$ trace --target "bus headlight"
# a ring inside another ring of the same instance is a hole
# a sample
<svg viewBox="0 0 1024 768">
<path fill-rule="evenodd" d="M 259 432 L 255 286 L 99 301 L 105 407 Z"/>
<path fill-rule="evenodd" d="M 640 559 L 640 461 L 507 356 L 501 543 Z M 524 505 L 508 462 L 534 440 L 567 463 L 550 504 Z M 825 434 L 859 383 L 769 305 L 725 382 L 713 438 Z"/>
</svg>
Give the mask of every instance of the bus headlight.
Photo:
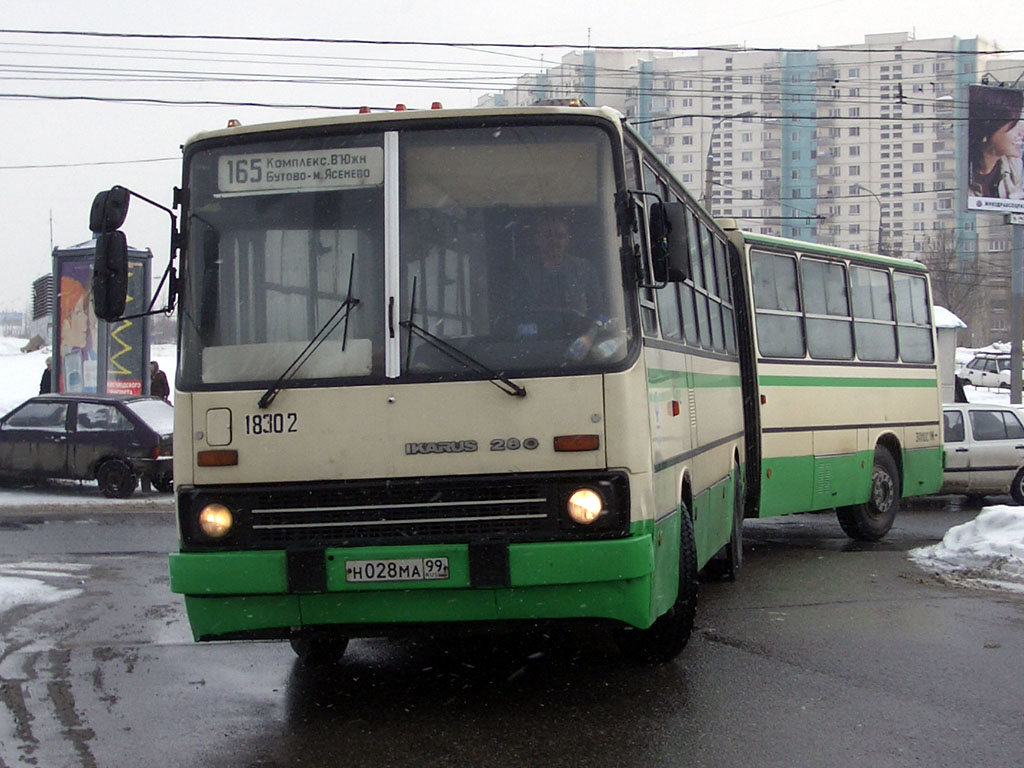
<svg viewBox="0 0 1024 768">
<path fill-rule="evenodd" d="M 206 536 L 212 539 L 219 539 L 224 537 L 231 531 L 233 524 L 233 515 L 230 509 L 219 503 L 206 504 L 200 512 L 198 518 L 199 527 Z"/>
<path fill-rule="evenodd" d="M 581 488 L 572 493 L 567 502 L 567 511 L 571 519 L 576 523 L 583 525 L 591 525 L 606 513 L 604 501 L 601 495 L 593 489 L 587 488 Z"/>
</svg>

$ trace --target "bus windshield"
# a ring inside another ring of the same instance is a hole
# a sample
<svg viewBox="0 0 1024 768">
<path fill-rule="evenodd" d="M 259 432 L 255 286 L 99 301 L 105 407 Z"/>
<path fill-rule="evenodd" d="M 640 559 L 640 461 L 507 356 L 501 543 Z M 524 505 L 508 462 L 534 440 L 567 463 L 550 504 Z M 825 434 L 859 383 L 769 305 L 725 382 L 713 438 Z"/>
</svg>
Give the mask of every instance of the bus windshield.
<svg viewBox="0 0 1024 768">
<path fill-rule="evenodd" d="M 258 136 L 229 148 L 198 144 L 187 159 L 188 237 L 183 266 L 181 387 L 245 386 L 277 380 L 297 358 L 303 361 L 288 375 L 297 384 L 364 384 L 391 378 L 412 381 L 488 377 L 483 368 L 509 376 L 547 376 L 621 368 L 637 335 L 620 256 L 621 240 L 615 213 L 616 182 L 610 133 L 589 125 L 478 124 L 474 127 L 418 128 L 357 134 Z M 480 365 L 445 352 L 446 344 Z"/>
</svg>

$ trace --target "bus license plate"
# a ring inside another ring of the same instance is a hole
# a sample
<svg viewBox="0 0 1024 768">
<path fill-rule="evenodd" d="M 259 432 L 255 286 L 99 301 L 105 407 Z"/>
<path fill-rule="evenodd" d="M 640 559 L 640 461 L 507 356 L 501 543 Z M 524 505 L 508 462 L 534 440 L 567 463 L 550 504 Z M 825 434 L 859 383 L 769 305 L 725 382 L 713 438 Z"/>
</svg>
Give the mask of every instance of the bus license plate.
<svg viewBox="0 0 1024 768">
<path fill-rule="evenodd" d="M 346 562 L 345 568 L 346 582 L 351 583 L 371 583 L 413 581 L 444 580 L 449 578 L 449 563 L 447 557 L 370 560 L 350 560 Z"/>
</svg>

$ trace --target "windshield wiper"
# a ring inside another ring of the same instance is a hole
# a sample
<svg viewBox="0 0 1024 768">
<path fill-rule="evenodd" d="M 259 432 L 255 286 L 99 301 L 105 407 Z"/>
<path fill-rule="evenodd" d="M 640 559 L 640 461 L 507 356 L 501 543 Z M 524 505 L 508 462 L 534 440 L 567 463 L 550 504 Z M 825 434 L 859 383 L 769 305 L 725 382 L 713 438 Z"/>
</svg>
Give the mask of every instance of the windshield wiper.
<svg viewBox="0 0 1024 768">
<path fill-rule="evenodd" d="M 523 397 L 527 395 L 525 387 L 515 383 L 502 373 L 493 369 L 434 335 L 411 320 L 406 320 L 399 323 L 401 327 L 409 330 L 410 335 L 414 334 L 423 339 L 447 356 L 467 367 L 475 369 L 488 376 L 488 380 L 502 391 L 511 396 Z"/>
<path fill-rule="evenodd" d="M 258 406 L 261 410 L 269 407 L 283 387 L 284 383 L 294 377 L 305 363 L 309 360 L 320 346 L 341 323 L 345 322 L 342 339 L 342 351 L 345 351 L 347 340 L 348 320 L 351 310 L 361 302 L 351 297 L 355 255 L 353 253 L 350 265 L 350 271 L 348 295 L 327 320 L 317 331 L 306 346 L 285 370 L 281 375 L 266 391 L 258 401 Z"/>
</svg>

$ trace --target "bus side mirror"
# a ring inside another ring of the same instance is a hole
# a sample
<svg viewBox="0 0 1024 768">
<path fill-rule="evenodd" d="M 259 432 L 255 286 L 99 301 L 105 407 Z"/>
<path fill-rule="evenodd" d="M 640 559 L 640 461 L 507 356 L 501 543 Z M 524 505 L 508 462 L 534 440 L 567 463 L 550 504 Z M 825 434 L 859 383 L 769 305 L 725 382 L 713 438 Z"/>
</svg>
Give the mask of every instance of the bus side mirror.
<svg viewBox="0 0 1024 768">
<path fill-rule="evenodd" d="M 94 311 L 97 317 L 108 322 L 118 319 L 124 314 L 127 298 L 128 272 L 127 244 L 126 237 L 123 232 L 116 230 L 102 233 L 97 236 L 92 280 Z"/>
<path fill-rule="evenodd" d="M 90 231 L 94 233 L 104 233 L 111 232 L 120 228 L 124 222 L 127 214 L 130 195 L 126 188 L 119 186 L 114 186 L 109 190 L 98 193 L 94 199 L 90 213 Z"/>
<path fill-rule="evenodd" d="M 678 202 L 656 202 L 650 206 L 649 223 L 652 256 L 653 276 L 656 283 L 681 282 L 689 277 L 690 260 L 687 248 L 686 213 L 685 205 Z"/>
</svg>

